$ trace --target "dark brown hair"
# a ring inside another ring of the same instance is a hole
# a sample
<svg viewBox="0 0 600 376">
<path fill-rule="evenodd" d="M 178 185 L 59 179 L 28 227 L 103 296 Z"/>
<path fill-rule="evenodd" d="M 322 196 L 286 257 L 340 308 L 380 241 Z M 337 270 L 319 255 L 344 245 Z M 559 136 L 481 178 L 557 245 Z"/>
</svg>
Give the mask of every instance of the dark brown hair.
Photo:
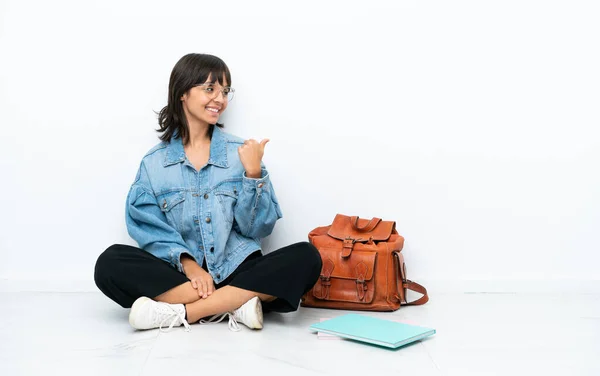
<svg viewBox="0 0 600 376">
<path fill-rule="evenodd" d="M 227 85 L 231 86 L 231 76 L 228 68 L 224 61 L 214 55 L 192 53 L 184 56 L 176 63 L 171 73 L 168 91 L 168 103 L 158 114 L 158 118 L 160 139 L 168 142 L 173 136 L 181 137 L 184 145 L 189 141 L 189 130 L 182 103 L 181 97 L 193 87 L 206 82 L 210 78 L 212 83 L 219 82 L 219 84 L 224 85 L 224 77 L 227 82 Z M 210 126 L 208 132 L 211 138 L 215 125 L 223 128 L 223 124 L 216 123 Z"/>
</svg>

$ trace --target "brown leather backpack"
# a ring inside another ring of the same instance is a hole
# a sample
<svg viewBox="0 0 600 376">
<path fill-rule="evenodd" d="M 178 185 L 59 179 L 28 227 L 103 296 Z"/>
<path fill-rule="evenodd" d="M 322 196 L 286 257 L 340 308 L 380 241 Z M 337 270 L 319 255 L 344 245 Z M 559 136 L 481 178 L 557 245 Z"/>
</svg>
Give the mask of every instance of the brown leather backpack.
<svg viewBox="0 0 600 376">
<path fill-rule="evenodd" d="M 301 306 L 311 307 L 354 310 L 391 311 L 399 309 L 401 305 L 421 305 L 428 301 L 427 291 L 423 286 L 406 279 L 406 269 L 401 252 L 405 239 L 397 233 L 394 221 L 383 221 L 379 218 L 365 219 L 337 214 L 331 225 L 316 228 L 309 233 L 309 240 L 320 252 L 323 263 L 320 278 L 311 290 L 302 297 Z M 406 293 L 407 289 L 424 294 L 421 298 L 410 303 L 406 301 Z"/>
</svg>

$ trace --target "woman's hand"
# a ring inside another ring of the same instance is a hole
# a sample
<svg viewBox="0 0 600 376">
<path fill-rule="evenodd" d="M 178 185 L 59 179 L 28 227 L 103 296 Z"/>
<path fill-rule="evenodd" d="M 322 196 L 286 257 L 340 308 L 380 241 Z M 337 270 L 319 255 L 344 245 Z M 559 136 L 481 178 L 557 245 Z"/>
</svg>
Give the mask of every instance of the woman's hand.
<svg viewBox="0 0 600 376">
<path fill-rule="evenodd" d="M 238 148 L 238 152 L 240 157 L 240 160 L 244 167 L 246 172 L 246 176 L 250 178 L 261 178 L 261 161 L 264 154 L 264 149 L 269 139 L 263 139 L 260 143 L 253 139 L 245 140 L 244 144 Z"/>
<path fill-rule="evenodd" d="M 214 282 L 211 275 L 200 266 L 194 259 L 186 257 L 182 257 L 181 261 L 183 266 L 184 272 L 187 278 L 190 279 L 193 288 L 197 290 L 198 296 L 202 298 L 206 298 L 212 294 L 215 289 Z"/>
</svg>

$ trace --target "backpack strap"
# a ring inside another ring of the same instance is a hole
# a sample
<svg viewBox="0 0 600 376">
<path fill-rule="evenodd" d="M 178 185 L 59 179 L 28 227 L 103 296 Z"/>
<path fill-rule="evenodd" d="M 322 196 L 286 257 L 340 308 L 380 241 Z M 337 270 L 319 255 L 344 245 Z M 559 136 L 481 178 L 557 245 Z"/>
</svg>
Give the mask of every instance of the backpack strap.
<svg viewBox="0 0 600 376">
<path fill-rule="evenodd" d="M 404 266 L 401 261 L 402 257 L 400 255 L 398 250 L 397 252 L 393 252 L 394 257 L 396 260 L 395 264 L 397 268 L 397 273 L 396 278 L 398 291 L 397 292 L 397 296 L 401 301 L 401 305 L 421 305 L 427 303 L 429 299 L 427 291 L 425 287 L 417 283 L 407 279 L 406 278 Z M 422 297 L 416 300 L 411 302 L 407 302 L 404 292 L 405 289 L 407 289 L 424 295 Z M 403 300 L 406 304 L 402 304 Z"/>
<path fill-rule="evenodd" d="M 408 280 L 405 281 L 407 282 L 403 282 L 403 287 L 404 287 L 412 291 L 414 291 L 422 294 L 424 295 L 420 298 L 412 302 L 405 304 L 406 305 L 421 305 L 427 303 L 429 299 L 428 294 L 426 288 L 419 284 L 415 282 Z"/>
</svg>

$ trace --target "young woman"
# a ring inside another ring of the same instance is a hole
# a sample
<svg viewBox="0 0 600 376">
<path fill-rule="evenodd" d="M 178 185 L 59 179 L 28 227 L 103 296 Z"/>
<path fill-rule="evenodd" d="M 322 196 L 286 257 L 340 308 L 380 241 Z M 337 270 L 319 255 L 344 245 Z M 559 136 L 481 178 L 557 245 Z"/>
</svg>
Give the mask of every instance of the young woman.
<svg viewBox="0 0 600 376">
<path fill-rule="evenodd" d="M 321 259 L 317 250 L 307 242 L 296 243 L 265 255 L 261 252 L 261 239 L 271 234 L 276 222 L 282 215 L 268 172 L 262 162 L 265 146 L 269 140 L 244 140 L 223 131 L 218 119 L 232 99 L 234 92 L 228 67 L 219 57 L 203 54 L 188 54 L 177 62 L 170 75 L 168 104 L 160 112 L 158 116 L 162 142 L 149 151 L 143 159 L 127 198 L 126 209 L 126 222 L 129 234 L 140 246 L 112 245 L 98 257 L 95 269 L 95 283 L 102 292 L 123 307 L 130 308 L 129 322 L 135 329 L 149 329 L 184 325 L 189 331 L 189 323 L 219 321 L 228 316 L 230 329 L 239 331 L 238 321 L 252 329 L 261 329 L 263 324 L 263 311 L 291 312 L 297 309 L 302 295 L 314 285 L 321 271 Z"/>
</svg>

